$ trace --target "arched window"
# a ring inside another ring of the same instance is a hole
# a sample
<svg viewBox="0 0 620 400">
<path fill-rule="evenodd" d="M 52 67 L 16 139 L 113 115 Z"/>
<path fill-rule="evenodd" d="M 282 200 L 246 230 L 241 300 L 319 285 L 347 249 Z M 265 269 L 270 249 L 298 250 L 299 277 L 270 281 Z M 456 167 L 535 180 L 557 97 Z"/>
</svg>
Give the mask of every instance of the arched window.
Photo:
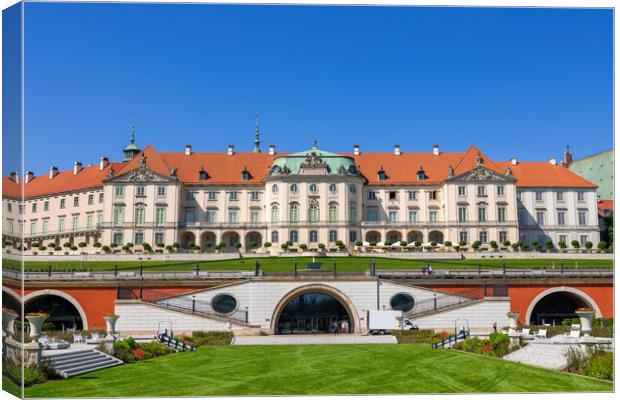
<svg viewBox="0 0 620 400">
<path fill-rule="evenodd" d="M 310 243 L 314 243 L 318 242 L 318 234 L 316 230 L 311 230 L 309 233 L 309 241 Z"/>
<path fill-rule="evenodd" d="M 330 193 L 336 193 L 337 191 L 337 185 L 333 183 L 329 185 L 329 189 Z"/>
<path fill-rule="evenodd" d="M 309 185 L 309 191 L 312 193 L 316 193 L 318 190 L 318 188 L 316 184 L 313 183 Z"/>
<path fill-rule="evenodd" d="M 271 234 L 271 242 L 274 243 L 278 243 L 279 238 L 278 231 L 273 231 Z"/>
<path fill-rule="evenodd" d="M 333 203 L 332 202 L 329 206 L 329 221 L 331 222 L 335 222 L 337 221 L 337 217 L 338 211 L 337 204 Z"/>
<path fill-rule="evenodd" d="M 277 222 L 279 219 L 279 209 L 277 204 L 273 204 L 271 208 L 271 222 Z"/>
<path fill-rule="evenodd" d="M 275 184 L 273 184 L 272 187 L 272 193 L 277 194 L 278 192 L 278 186 Z"/>
<path fill-rule="evenodd" d="M 292 203 L 290 206 L 290 213 L 289 218 L 290 216 L 290 222 L 298 222 L 299 220 L 299 204 L 297 203 Z"/>
<path fill-rule="evenodd" d="M 309 221 L 312 222 L 318 222 L 319 220 L 319 209 L 318 205 L 314 204 L 311 204 L 309 208 Z"/>
<path fill-rule="evenodd" d="M 297 193 L 298 189 L 298 188 L 297 184 L 294 183 L 290 185 L 290 189 L 291 193 Z"/>
</svg>

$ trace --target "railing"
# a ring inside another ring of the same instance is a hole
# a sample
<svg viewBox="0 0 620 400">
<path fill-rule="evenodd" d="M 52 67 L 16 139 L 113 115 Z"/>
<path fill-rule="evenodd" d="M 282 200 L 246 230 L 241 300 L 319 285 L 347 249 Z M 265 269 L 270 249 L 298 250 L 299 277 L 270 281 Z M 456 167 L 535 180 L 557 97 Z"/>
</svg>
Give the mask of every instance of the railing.
<svg viewBox="0 0 620 400">
<path fill-rule="evenodd" d="M 361 221 L 361 227 L 399 227 L 422 228 L 445 227 L 453 227 L 458 226 L 471 227 L 475 226 L 488 227 L 493 227 L 497 226 L 506 227 L 518 226 L 517 221 L 485 221 L 483 222 L 477 221 L 416 221 L 400 220 L 396 221 L 386 220 L 381 220 L 377 221 Z"/>
<path fill-rule="evenodd" d="M 177 228 L 188 229 L 194 228 L 199 229 L 215 229 L 219 228 L 242 229 L 259 229 L 266 228 L 267 224 L 266 222 L 203 222 L 183 223 L 179 223 Z"/>
<path fill-rule="evenodd" d="M 463 277 L 538 277 L 542 278 L 559 277 L 613 277 L 613 269 L 577 269 L 567 268 L 545 269 L 527 269 L 500 268 L 492 270 L 459 269 L 455 270 L 433 270 L 431 274 L 425 273 L 421 271 L 411 270 L 377 270 L 376 275 L 380 278 L 394 278 L 415 277 L 430 278 Z"/>
<path fill-rule="evenodd" d="M 196 347 L 190 344 L 184 342 L 169 335 L 167 330 L 164 330 L 164 332 L 157 335 L 157 337 L 160 343 L 164 344 L 169 347 L 176 351 L 195 351 Z"/>
<path fill-rule="evenodd" d="M 169 309 L 179 311 L 186 313 L 211 316 L 248 324 L 248 308 L 243 309 L 239 307 L 231 313 L 222 313 L 215 310 L 212 306 L 210 302 L 199 300 L 188 294 L 172 297 L 172 294 L 165 292 L 161 292 L 150 290 L 145 292 L 141 292 L 142 296 L 140 300 L 154 304 Z"/>
<path fill-rule="evenodd" d="M 459 342 L 458 341 L 467 339 L 470 335 L 470 333 L 468 330 L 464 330 L 455 335 L 451 335 L 444 339 L 440 342 L 434 343 L 432 344 L 432 348 L 435 349 L 440 348 L 451 347 L 455 344 Z"/>
<path fill-rule="evenodd" d="M 254 276 L 254 271 L 171 271 L 152 272 L 126 271 L 121 270 L 100 272 L 88 271 L 54 272 L 28 272 L 22 273 L 18 271 L 3 269 L 2 274 L 3 277 L 17 280 L 32 281 L 125 281 L 158 280 L 164 281 L 169 280 L 199 280 L 212 279 L 227 280 L 232 279 L 236 280 L 241 279 L 245 279 Z"/>
<path fill-rule="evenodd" d="M 441 311 L 455 306 L 466 305 L 480 300 L 480 296 L 476 297 L 463 293 L 457 293 L 452 294 L 442 293 L 436 293 L 433 298 L 415 303 L 414 307 L 411 311 L 404 313 L 404 317 L 412 319 L 420 315 Z"/>
<path fill-rule="evenodd" d="M 24 239 L 41 238 L 46 238 L 52 236 L 62 236 L 81 235 L 91 233 L 98 233 L 99 230 L 98 227 L 92 227 L 90 228 L 86 227 L 81 228 L 76 228 L 75 230 L 71 228 L 62 230 L 50 231 L 34 233 L 25 233 L 22 235 L 18 235 L 12 234 L 13 237 L 21 238 L 23 236 Z M 10 237 L 11 235 L 6 234 Z"/>
</svg>

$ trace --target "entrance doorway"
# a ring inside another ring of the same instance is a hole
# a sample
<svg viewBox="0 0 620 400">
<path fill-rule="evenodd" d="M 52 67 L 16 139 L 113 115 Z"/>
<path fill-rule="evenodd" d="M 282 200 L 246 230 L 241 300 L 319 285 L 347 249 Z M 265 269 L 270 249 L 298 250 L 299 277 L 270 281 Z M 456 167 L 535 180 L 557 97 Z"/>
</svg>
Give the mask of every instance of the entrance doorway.
<svg viewBox="0 0 620 400">
<path fill-rule="evenodd" d="M 338 333 L 349 333 L 353 332 L 353 325 L 350 317 L 345 307 L 335 298 L 327 294 L 315 292 L 311 292 L 302 294 L 292 299 L 286 306 L 280 315 L 278 319 L 276 330 L 276 334 L 315 334 Z"/>
</svg>

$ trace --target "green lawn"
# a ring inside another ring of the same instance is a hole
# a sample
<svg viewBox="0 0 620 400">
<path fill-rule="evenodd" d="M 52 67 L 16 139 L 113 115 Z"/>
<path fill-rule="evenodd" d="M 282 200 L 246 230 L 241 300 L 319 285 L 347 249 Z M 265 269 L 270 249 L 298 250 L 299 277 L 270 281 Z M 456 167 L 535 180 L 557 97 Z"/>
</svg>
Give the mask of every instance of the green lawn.
<svg viewBox="0 0 620 400">
<path fill-rule="evenodd" d="M 247 395 L 360 394 L 517 392 L 612 391 L 612 384 L 567 374 L 530 367 L 510 362 L 448 350 L 434 350 L 428 345 L 403 345 L 319 345 L 297 346 L 208 346 L 191 353 L 180 353 L 91 373 L 69 379 L 50 382 L 26 389 L 26 397 L 77 397 L 194 396 Z"/>
<path fill-rule="evenodd" d="M 554 266 L 559 269 L 561 263 L 566 268 L 613 268 L 613 260 L 595 260 L 521 259 L 450 260 L 438 260 L 426 261 L 376 257 L 374 258 L 377 269 L 412 269 L 419 270 L 421 266 L 430 263 L 434 269 L 457 269 L 462 268 L 477 269 L 479 262 L 482 269 L 501 269 L 504 263 L 509 268 L 546 268 L 550 269 Z M 296 261 L 299 269 L 305 269 L 307 262 L 312 261 L 312 257 L 300 257 L 295 259 L 288 257 L 270 257 L 266 258 L 247 258 L 239 259 L 195 262 L 179 261 L 143 261 L 143 271 L 189 270 L 195 269 L 196 265 L 200 265 L 201 270 L 253 270 L 257 260 L 262 270 L 266 272 L 293 272 L 293 262 Z M 87 262 L 67 261 L 51 263 L 54 271 L 80 270 L 103 271 L 114 270 L 114 266 L 118 265 L 119 271 L 139 271 L 139 262 L 127 262 L 93 261 Z M 317 261 L 323 263 L 322 269 L 331 269 L 335 260 L 338 270 L 342 272 L 363 271 L 369 268 L 370 257 L 355 257 L 316 257 Z M 26 271 L 47 271 L 50 262 L 26 262 Z M 13 269 L 20 269 L 20 263 L 13 260 L 3 259 L 3 266 Z"/>
<path fill-rule="evenodd" d="M 7 392 L 19 398 L 21 398 L 21 387 L 10 379 L 4 375 L 2 377 L 2 390 Z"/>
</svg>

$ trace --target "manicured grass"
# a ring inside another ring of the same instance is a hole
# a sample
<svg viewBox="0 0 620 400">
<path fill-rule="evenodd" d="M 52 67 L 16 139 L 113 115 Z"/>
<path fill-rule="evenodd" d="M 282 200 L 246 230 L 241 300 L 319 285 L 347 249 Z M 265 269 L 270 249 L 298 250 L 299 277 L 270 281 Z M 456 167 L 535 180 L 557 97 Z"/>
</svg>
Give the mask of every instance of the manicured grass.
<svg viewBox="0 0 620 400">
<path fill-rule="evenodd" d="M 208 346 L 191 353 L 180 353 L 91 373 L 65 380 L 50 382 L 26 389 L 26 397 L 62 397 L 207 396 L 235 395 L 372 394 L 510 392 L 612 391 L 612 384 L 486 357 L 467 354 L 449 350 L 434 350 L 428 345 L 310 345 L 306 346 Z"/>
<path fill-rule="evenodd" d="M 613 268 L 613 260 L 580 260 L 558 259 L 493 259 L 471 260 L 415 260 L 375 257 L 374 261 L 377 269 L 410 269 L 419 270 L 421 266 L 431 263 L 433 269 L 477 269 L 479 263 L 483 269 L 501 269 L 505 263 L 507 268 L 539 269 L 544 268 L 550 269 L 554 266 L 559 269 L 561 263 L 566 268 Z M 253 270 L 257 260 L 262 270 L 266 272 L 293 272 L 293 264 L 296 260 L 298 269 L 305 269 L 307 262 L 312 261 L 312 257 L 269 257 L 267 258 L 249 258 L 225 260 L 194 262 L 182 261 L 146 261 L 142 262 L 144 271 L 193 270 L 198 263 L 201 270 Z M 117 264 L 119 271 L 138 271 L 140 263 L 136 262 L 88 261 L 90 262 L 67 261 L 51 263 L 53 270 L 58 271 L 84 270 L 99 271 L 112 271 Z M 344 272 L 363 271 L 369 269 L 369 263 L 372 257 L 352 257 L 316 257 L 317 261 L 323 263 L 322 269 L 331 269 L 335 260 L 337 271 Z M 26 271 L 47 271 L 50 262 L 26 262 Z M 13 260 L 3 259 L 3 266 L 13 269 L 20 269 L 20 263 Z"/>
<path fill-rule="evenodd" d="M 17 384 L 11 380 L 11 379 L 4 375 L 2 375 L 2 390 L 7 392 L 19 398 L 21 397 L 21 393 L 22 391 L 20 385 Z"/>
</svg>

